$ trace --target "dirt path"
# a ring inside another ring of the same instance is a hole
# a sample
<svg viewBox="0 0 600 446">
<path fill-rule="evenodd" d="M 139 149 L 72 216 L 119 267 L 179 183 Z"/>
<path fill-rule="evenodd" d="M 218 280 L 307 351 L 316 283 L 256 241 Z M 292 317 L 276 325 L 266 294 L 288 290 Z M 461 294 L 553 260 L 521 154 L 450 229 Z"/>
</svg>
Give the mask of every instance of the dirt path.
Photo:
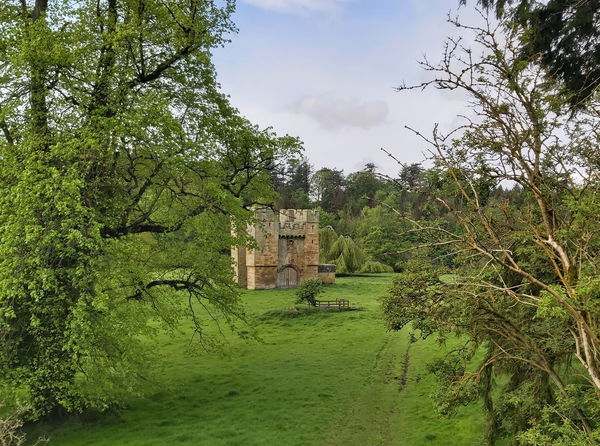
<svg viewBox="0 0 600 446">
<path fill-rule="evenodd" d="M 398 333 L 389 333 L 373 356 L 373 365 L 365 378 L 363 387 L 353 392 L 351 405 L 341 419 L 331 427 L 325 438 L 324 446 L 390 446 L 398 444 L 393 437 L 393 419 L 399 408 L 398 392 L 401 391 L 406 382 L 409 364 L 408 349 L 402 345 L 401 338 Z"/>
</svg>

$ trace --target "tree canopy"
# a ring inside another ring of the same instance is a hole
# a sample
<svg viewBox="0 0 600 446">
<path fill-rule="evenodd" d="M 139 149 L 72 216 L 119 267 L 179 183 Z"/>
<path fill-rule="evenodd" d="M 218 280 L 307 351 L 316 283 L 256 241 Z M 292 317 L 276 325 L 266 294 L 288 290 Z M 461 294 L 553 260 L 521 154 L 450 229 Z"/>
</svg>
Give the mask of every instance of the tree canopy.
<svg viewBox="0 0 600 446">
<path fill-rule="evenodd" d="M 563 92 L 573 107 L 580 108 L 593 96 L 600 84 L 600 1 L 596 0 L 551 0 L 544 2 L 536 0 L 477 0 L 483 8 L 494 8 L 498 16 L 511 18 L 526 30 L 523 36 L 521 48 L 521 58 L 526 59 L 540 55 L 540 61 L 546 68 L 547 75 L 561 82 Z M 461 0 L 460 4 L 465 4 L 468 0 Z"/>
<path fill-rule="evenodd" d="M 0 382 L 31 403 L 33 417 L 64 410 L 77 411 L 90 406 L 103 408 L 118 400 L 121 393 L 136 389 L 141 364 L 150 357 L 149 339 L 158 327 L 175 330 L 182 316 L 193 319 L 198 341 L 209 344 L 201 329 L 215 311 L 231 322 L 245 319 L 232 281 L 229 246 L 248 241 L 228 235 L 231 227 L 244 228 L 251 217 L 248 207 L 255 202 L 271 202 L 274 197 L 268 181 L 268 169 L 275 158 L 284 158 L 300 146 L 294 138 L 278 138 L 269 130 L 261 130 L 241 117 L 219 90 L 210 50 L 226 43 L 227 35 L 236 29 L 230 19 L 234 1 L 190 0 L 107 0 L 76 2 L 45 0 L 7 0 L 0 10 L 0 221 Z"/>
<path fill-rule="evenodd" d="M 597 157 L 598 137 L 598 115 L 592 111 L 571 116 L 570 105 L 560 97 L 560 87 L 547 74 L 547 68 L 540 57 L 523 60 L 521 45 L 527 32 L 508 21 L 497 24 L 488 19 L 481 27 L 452 22 L 463 31 L 474 33 L 474 49 L 450 38 L 440 63 L 422 62 L 432 79 L 418 86 L 400 88 L 436 88 L 461 91 L 469 96 L 474 114 L 465 118 L 464 125 L 446 134 L 435 127 L 430 136 L 417 132 L 432 148 L 434 167 L 427 177 L 429 181 L 412 188 L 397 180 L 397 187 L 421 193 L 445 212 L 438 221 L 426 221 L 398 213 L 412 228 L 410 232 L 424 235 L 412 246 L 420 254 L 407 261 L 406 273 L 397 278 L 383 304 L 390 329 L 398 329 L 410 323 L 423 336 L 461 335 L 465 344 L 430 366 L 442 385 L 435 398 L 442 413 L 451 414 L 458 406 L 482 399 L 488 418 L 488 444 L 497 444 L 512 438 L 519 444 L 594 444 L 599 440 L 600 328 L 598 321 L 599 234 L 598 207 L 600 168 Z M 598 100 L 596 96 L 588 103 L 594 109 Z M 503 184 L 512 188 L 509 194 L 499 187 Z M 482 57 L 476 57 L 476 49 L 482 50 Z"/>
</svg>

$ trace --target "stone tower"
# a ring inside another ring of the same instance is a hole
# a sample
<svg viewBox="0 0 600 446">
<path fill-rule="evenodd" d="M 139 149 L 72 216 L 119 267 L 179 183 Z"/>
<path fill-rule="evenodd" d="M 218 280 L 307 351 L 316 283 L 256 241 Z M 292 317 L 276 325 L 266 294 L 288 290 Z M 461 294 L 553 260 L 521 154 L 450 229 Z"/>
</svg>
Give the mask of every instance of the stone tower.
<svg viewBox="0 0 600 446">
<path fill-rule="evenodd" d="M 249 235 L 253 237 L 258 245 L 257 249 L 247 249 L 243 247 L 236 247 L 232 249 L 232 254 L 236 279 L 238 284 L 249 289 L 292 288 L 299 284 L 302 279 L 319 277 L 319 220 L 317 211 L 304 209 L 299 210 L 291 209 L 286 209 L 275 212 L 269 209 L 259 209 L 255 215 L 260 223 L 248 228 Z"/>
</svg>

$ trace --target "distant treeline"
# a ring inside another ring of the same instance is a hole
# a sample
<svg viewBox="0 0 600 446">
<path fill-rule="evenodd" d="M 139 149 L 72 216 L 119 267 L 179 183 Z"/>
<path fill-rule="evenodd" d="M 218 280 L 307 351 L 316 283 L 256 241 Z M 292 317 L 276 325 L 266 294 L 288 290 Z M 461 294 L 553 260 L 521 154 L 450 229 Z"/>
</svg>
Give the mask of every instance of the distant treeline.
<svg viewBox="0 0 600 446">
<path fill-rule="evenodd" d="M 426 168 L 418 163 L 400 165 L 396 177 L 380 174 L 376 165 L 369 163 L 360 170 L 346 175 L 342 170 L 324 167 L 317 170 L 306 158 L 299 158 L 280 165 L 271 172 L 271 181 L 279 196 L 275 204 L 277 209 L 296 208 L 319 209 L 321 229 L 331 227 L 336 237 L 341 236 L 350 237 L 362 252 L 361 269 L 375 261 L 391 268 L 395 271 L 402 271 L 406 262 L 410 257 L 411 249 L 426 242 L 424 235 L 412 231 L 410 220 L 439 224 L 442 218 L 447 225 L 452 225 L 452 216 L 431 197 L 450 188 L 451 183 L 446 173 L 436 168 Z M 502 185 L 488 180 L 477 183 L 479 196 L 484 200 L 508 201 L 516 205 L 524 199 L 522 189 L 517 185 Z M 325 234 L 321 261 L 335 261 L 327 251 L 332 244 L 330 234 Z M 451 254 L 437 247 L 431 258 L 447 263 L 451 261 Z"/>
</svg>

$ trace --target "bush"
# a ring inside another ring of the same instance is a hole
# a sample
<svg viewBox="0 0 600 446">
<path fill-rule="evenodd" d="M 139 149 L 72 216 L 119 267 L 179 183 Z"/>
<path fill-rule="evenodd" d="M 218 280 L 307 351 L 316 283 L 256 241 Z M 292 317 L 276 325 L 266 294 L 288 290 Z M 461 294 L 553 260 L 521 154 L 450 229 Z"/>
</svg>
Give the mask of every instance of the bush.
<svg viewBox="0 0 600 446">
<path fill-rule="evenodd" d="M 296 291 L 297 300 L 296 301 L 297 303 L 301 303 L 305 302 L 312 306 L 316 305 L 315 304 L 316 298 L 323 290 L 323 284 L 321 280 L 316 278 L 311 278 L 302 281 Z"/>
</svg>

